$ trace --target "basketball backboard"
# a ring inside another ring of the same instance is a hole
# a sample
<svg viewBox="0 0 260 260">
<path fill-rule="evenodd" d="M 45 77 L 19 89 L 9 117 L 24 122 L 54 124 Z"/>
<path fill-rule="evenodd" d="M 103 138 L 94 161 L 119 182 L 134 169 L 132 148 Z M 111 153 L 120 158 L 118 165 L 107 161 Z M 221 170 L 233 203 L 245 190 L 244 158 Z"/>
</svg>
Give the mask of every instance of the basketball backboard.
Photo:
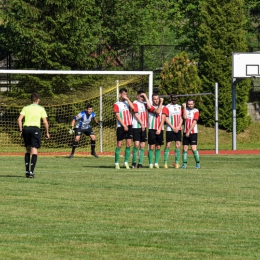
<svg viewBox="0 0 260 260">
<path fill-rule="evenodd" d="M 233 53 L 232 56 L 232 77 L 235 78 L 248 78 L 256 76 L 260 76 L 260 52 L 248 52 L 246 53 Z"/>
</svg>

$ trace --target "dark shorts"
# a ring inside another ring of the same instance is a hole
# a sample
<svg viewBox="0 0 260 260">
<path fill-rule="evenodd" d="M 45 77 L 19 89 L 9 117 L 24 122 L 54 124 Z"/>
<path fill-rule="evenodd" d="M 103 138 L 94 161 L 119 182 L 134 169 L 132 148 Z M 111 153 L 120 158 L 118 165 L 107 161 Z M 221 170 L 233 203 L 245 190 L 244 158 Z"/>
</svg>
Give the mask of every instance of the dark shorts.
<svg viewBox="0 0 260 260">
<path fill-rule="evenodd" d="M 75 131 L 75 136 L 82 136 L 80 135 L 85 134 L 87 136 L 94 135 L 94 132 L 93 132 L 91 127 L 87 129 L 76 128 Z"/>
<path fill-rule="evenodd" d="M 40 128 L 32 126 L 28 126 L 30 127 L 24 127 L 23 130 L 22 136 L 23 136 L 25 147 L 40 148 L 41 144 L 41 132 Z"/>
<path fill-rule="evenodd" d="M 186 137 L 185 132 L 183 135 L 183 145 L 197 145 L 198 136 L 197 133 L 192 134 L 191 133 L 189 137 Z"/>
<path fill-rule="evenodd" d="M 133 135 L 132 126 L 128 126 L 128 131 L 124 131 L 124 128 L 122 127 L 118 127 L 117 130 L 117 141 L 121 141 L 127 139 L 132 139 L 133 137 Z"/>
<path fill-rule="evenodd" d="M 176 133 L 172 131 L 166 131 L 166 142 L 169 143 L 167 142 L 177 141 L 181 141 L 181 130 L 180 130 Z"/>
<path fill-rule="evenodd" d="M 143 132 L 141 128 L 133 128 L 133 141 L 146 142 L 147 140 L 147 133 L 145 128 L 145 132 L 144 130 Z"/>
<path fill-rule="evenodd" d="M 164 144 L 163 131 L 163 129 L 160 134 L 161 135 L 157 135 L 156 133 L 156 130 L 150 129 L 149 128 L 148 135 L 148 144 L 151 145 L 162 145 Z"/>
</svg>

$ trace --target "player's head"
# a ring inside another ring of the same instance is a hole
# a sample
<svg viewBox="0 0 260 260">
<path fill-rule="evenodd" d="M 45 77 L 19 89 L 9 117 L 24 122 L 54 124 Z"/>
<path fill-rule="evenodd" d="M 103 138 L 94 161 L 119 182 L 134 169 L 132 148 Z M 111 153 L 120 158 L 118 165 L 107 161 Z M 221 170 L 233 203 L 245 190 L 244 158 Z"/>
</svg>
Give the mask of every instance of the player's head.
<svg viewBox="0 0 260 260">
<path fill-rule="evenodd" d="M 189 99 L 187 102 L 187 106 L 189 109 L 193 109 L 195 104 L 194 100 L 193 99 Z"/>
<path fill-rule="evenodd" d="M 93 106 L 91 104 L 87 104 L 85 108 L 85 109 L 89 115 L 90 114 L 91 114 L 93 110 Z"/>
<path fill-rule="evenodd" d="M 125 88 L 121 88 L 119 91 L 119 93 L 121 97 L 122 100 L 126 99 L 124 98 L 127 97 L 127 89 Z"/>
<path fill-rule="evenodd" d="M 125 93 L 123 92 L 127 93 L 127 89 L 125 88 L 121 88 L 119 91 L 120 94 Z"/>
<path fill-rule="evenodd" d="M 174 92 L 173 91 L 170 95 L 171 102 L 172 104 L 176 104 L 178 100 L 178 98 L 177 94 Z"/>
<path fill-rule="evenodd" d="M 31 95 L 31 101 L 34 102 L 34 103 L 39 101 L 40 99 L 40 95 L 38 93 L 34 93 L 32 94 Z"/>
<path fill-rule="evenodd" d="M 144 95 L 142 95 L 146 93 L 142 90 L 139 90 L 137 93 L 137 98 L 139 102 L 143 102 L 144 100 Z"/>
<path fill-rule="evenodd" d="M 152 101 L 153 105 L 158 106 L 160 102 L 159 94 L 155 93 L 152 95 Z"/>
</svg>

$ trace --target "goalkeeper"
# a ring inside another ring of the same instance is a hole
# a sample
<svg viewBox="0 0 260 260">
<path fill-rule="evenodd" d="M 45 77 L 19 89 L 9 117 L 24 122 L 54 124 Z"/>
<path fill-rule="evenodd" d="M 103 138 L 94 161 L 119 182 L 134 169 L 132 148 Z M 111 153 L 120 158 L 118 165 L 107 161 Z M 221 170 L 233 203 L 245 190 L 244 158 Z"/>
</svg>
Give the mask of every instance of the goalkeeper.
<svg viewBox="0 0 260 260">
<path fill-rule="evenodd" d="M 75 137 L 74 141 L 72 145 L 72 149 L 71 154 L 67 157 L 69 158 L 73 158 L 76 149 L 80 140 L 82 134 L 85 134 L 86 136 L 90 136 L 91 140 L 91 153 L 94 157 L 98 158 L 98 156 L 95 151 L 96 141 L 95 135 L 91 128 L 90 124 L 92 120 L 99 126 L 99 122 L 97 121 L 95 113 L 93 111 L 93 106 L 90 104 L 88 104 L 85 110 L 81 112 L 76 116 L 75 115 L 71 123 L 71 128 L 69 131 L 70 135 L 71 134 L 75 133 Z M 76 123 L 76 127 L 74 128 L 75 123 Z"/>
</svg>

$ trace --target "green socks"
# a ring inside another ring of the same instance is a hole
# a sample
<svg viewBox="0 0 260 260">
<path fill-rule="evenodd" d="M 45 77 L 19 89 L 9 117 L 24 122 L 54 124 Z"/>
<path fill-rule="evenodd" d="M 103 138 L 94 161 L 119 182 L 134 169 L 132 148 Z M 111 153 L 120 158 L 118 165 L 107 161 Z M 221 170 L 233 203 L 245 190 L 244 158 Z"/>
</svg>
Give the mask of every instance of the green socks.
<svg viewBox="0 0 260 260">
<path fill-rule="evenodd" d="M 130 157 L 130 147 L 126 147 L 125 150 L 125 162 L 129 162 L 128 161 Z"/>
<path fill-rule="evenodd" d="M 183 155 L 182 156 L 183 160 L 183 164 L 187 164 L 187 159 L 188 155 L 187 151 L 183 151 Z"/>
<path fill-rule="evenodd" d="M 133 152 L 132 163 L 136 163 L 137 159 L 137 156 L 138 148 L 134 147 L 133 150 Z"/>
<path fill-rule="evenodd" d="M 178 164 L 179 164 L 180 156 L 180 149 L 175 149 L 175 163 Z"/>
<path fill-rule="evenodd" d="M 199 155 L 198 150 L 194 150 L 193 152 L 194 158 L 196 162 L 196 163 L 200 163 Z"/>
<path fill-rule="evenodd" d="M 149 164 L 153 164 L 153 150 L 149 150 L 148 154 L 149 160 Z"/>
<path fill-rule="evenodd" d="M 142 166 L 144 155 L 144 149 L 141 148 L 139 152 L 139 164 L 141 164 Z"/>
<path fill-rule="evenodd" d="M 121 149 L 117 147 L 115 151 L 115 163 L 119 163 L 120 150 Z"/>
<path fill-rule="evenodd" d="M 169 150 L 170 149 L 166 148 L 164 150 L 164 164 L 168 164 L 168 162 Z"/>
<path fill-rule="evenodd" d="M 159 163 L 160 155 L 160 150 L 158 149 L 156 149 L 155 154 L 155 164 L 158 164 Z"/>
</svg>

